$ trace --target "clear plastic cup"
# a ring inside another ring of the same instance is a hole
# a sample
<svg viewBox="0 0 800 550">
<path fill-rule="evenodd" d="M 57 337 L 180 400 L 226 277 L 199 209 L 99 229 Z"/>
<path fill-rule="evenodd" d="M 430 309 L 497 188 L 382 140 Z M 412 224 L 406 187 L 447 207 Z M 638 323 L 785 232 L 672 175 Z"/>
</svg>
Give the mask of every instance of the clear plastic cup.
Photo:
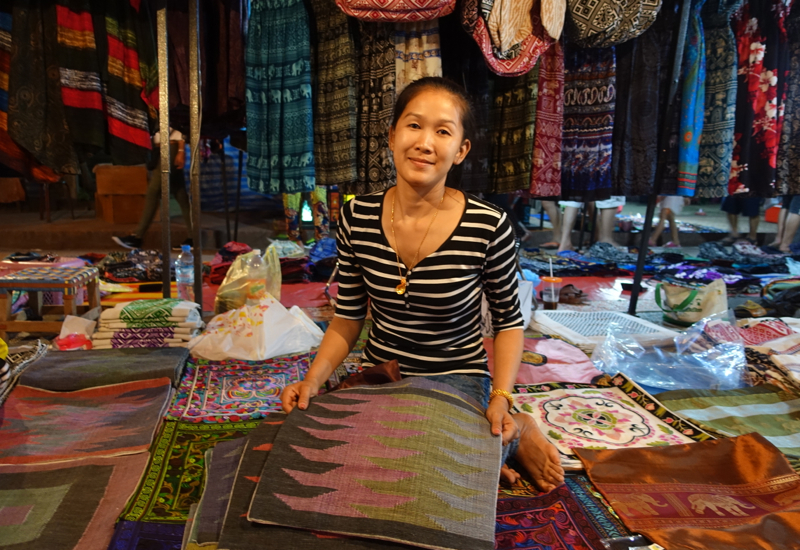
<svg viewBox="0 0 800 550">
<path fill-rule="evenodd" d="M 556 310 L 558 307 L 559 297 L 562 284 L 562 279 L 559 277 L 544 276 L 541 278 L 542 282 L 542 288 L 541 292 L 542 302 L 545 310 Z"/>
</svg>

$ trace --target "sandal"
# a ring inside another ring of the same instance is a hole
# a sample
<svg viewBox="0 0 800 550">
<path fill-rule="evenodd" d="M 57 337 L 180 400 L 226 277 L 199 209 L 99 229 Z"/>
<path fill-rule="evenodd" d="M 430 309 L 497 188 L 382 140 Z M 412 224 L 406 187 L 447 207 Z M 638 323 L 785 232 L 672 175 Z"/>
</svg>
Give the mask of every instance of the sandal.
<svg viewBox="0 0 800 550">
<path fill-rule="evenodd" d="M 559 303 L 574 305 L 584 305 L 588 304 L 585 294 L 579 289 L 572 284 L 569 284 L 561 288 L 559 295 Z"/>
<path fill-rule="evenodd" d="M 741 318 L 753 318 L 762 317 L 767 315 L 767 310 L 762 306 L 752 300 L 747 300 L 745 303 L 734 308 L 735 316 Z"/>
<path fill-rule="evenodd" d="M 719 242 L 723 245 L 726 246 L 730 246 L 732 245 L 740 239 L 740 237 L 727 236 Z"/>
<path fill-rule="evenodd" d="M 539 248 L 546 249 L 557 249 L 560 245 L 560 243 L 554 241 L 550 241 L 539 245 Z"/>
</svg>

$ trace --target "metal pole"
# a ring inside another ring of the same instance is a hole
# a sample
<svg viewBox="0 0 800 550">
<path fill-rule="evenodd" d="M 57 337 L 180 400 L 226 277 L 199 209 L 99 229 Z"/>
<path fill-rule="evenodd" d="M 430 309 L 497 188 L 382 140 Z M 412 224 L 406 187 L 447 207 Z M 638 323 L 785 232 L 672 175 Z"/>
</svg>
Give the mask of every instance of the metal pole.
<svg viewBox="0 0 800 550">
<path fill-rule="evenodd" d="M 200 74 L 199 15 L 199 0 L 189 0 L 189 54 L 190 70 L 189 74 L 190 86 L 190 140 L 191 160 L 190 171 L 191 213 L 193 234 L 195 275 L 194 280 L 194 289 L 195 301 L 202 307 L 203 302 L 202 279 L 202 257 L 200 189 L 200 174 L 199 151 L 201 123 L 201 108 L 202 100 L 200 86 Z"/>
<path fill-rule="evenodd" d="M 161 178 L 161 199 L 160 216 L 162 232 L 162 294 L 164 298 L 171 298 L 171 254 L 170 231 L 170 173 L 171 169 L 169 132 L 168 39 L 166 2 L 163 7 L 157 11 L 157 34 L 159 101 L 160 166 Z"/>
<path fill-rule="evenodd" d="M 231 242 L 230 214 L 229 209 L 228 184 L 227 179 L 227 172 L 225 148 L 223 143 L 220 143 L 220 154 L 222 170 L 221 174 L 222 176 L 222 184 L 225 214 L 226 228 L 226 242 Z"/>
<path fill-rule="evenodd" d="M 628 311 L 629 315 L 635 315 L 641 285 L 656 202 L 661 190 L 661 186 L 666 166 L 672 118 L 675 107 L 675 98 L 680 77 L 685 43 L 692 0 L 683 0 L 681 8 L 680 23 L 673 62 L 671 79 L 666 110 L 664 117 L 662 130 L 659 140 L 659 152 L 656 169 L 653 193 L 649 197 L 638 255 L 637 263 Z"/>
<path fill-rule="evenodd" d="M 238 168 L 237 183 L 236 196 L 235 211 L 234 234 L 234 241 L 238 241 L 238 235 L 239 215 L 241 191 L 241 184 L 243 168 L 243 158 L 244 154 L 242 150 L 239 150 L 238 159 Z"/>
</svg>

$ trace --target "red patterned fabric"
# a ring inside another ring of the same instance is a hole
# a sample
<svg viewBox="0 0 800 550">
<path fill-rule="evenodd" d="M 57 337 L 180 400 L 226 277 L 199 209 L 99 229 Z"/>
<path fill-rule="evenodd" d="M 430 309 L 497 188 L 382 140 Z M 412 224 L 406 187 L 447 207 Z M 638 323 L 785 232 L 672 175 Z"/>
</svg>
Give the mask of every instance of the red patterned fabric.
<svg viewBox="0 0 800 550">
<path fill-rule="evenodd" d="M 564 90 L 564 57 L 560 42 L 555 42 L 542 56 L 539 71 L 539 91 L 536 116 L 532 173 L 530 192 L 533 197 L 553 197 L 561 195 L 561 167 Z"/>
<path fill-rule="evenodd" d="M 435 19 L 452 13 L 455 7 L 455 0 L 336 0 L 336 4 L 345 14 L 367 21 L 415 22 Z"/>
</svg>

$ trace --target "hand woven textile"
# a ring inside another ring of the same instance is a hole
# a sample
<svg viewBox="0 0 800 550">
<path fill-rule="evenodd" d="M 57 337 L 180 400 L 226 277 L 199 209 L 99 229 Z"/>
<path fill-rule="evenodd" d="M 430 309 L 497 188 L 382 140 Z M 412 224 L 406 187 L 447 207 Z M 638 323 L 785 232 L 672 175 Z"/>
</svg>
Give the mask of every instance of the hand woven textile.
<svg viewBox="0 0 800 550">
<path fill-rule="evenodd" d="M 596 530 L 602 538 L 612 538 L 631 535 L 630 531 L 626 528 L 619 517 L 602 495 L 585 475 L 573 474 L 565 477 L 565 483 L 579 503 Z"/>
<path fill-rule="evenodd" d="M 107 550 L 180 550 L 185 526 L 159 523 L 124 521 L 119 521 L 116 525 L 113 538 Z"/>
<path fill-rule="evenodd" d="M 160 349 L 156 350 L 136 349 L 123 349 L 125 350 L 53 351 L 34 363 L 23 372 L 18 382 L 22 385 L 52 391 L 72 391 L 120 383 L 161 378 L 169 378 L 173 386 L 178 384 L 189 352 L 185 349 Z"/>
<path fill-rule="evenodd" d="M 781 453 L 759 434 L 668 447 L 610 450 L 576 449 L 591 480 L 609 501 L 628 528 L 671 550 L 768 550 L 797 548 L 800 540 L 800 475 L 793 471 Z"/>
<path fill-rule="evenodd" d="M 147 453 L 109 458 L 93 458 L 43 465 L 0 465 L 0 549 L 7 550 L 106 550 L 113 534 L 115 520 L 138 481 L 147 463 Z"/>
<path fill-rule="evenodd" d="M 675 412 L 697 423 L 729 436 L 759 433 L 785 454 L 800 458 L 800 395 L 769 385 L 724 391 L 704 390 L 679 390 L 660 393 L 659 400 Z"/>
<path fill-rule="evenodd" d="M 522 359 L 515 383 L 525 385 L 546 383 L 555 380 L 566 380 L 572 382 L 589 383 L 604 373 L 597 369 L 586 354 L 575 346 L 557 338 L 535 338 L 525 337 Z M 493 363 L 494 347 L 493 340 L 486 338 L 484 343 L 489 359 L 489 369 L 493 372 Z"/>
<path fill-rule="evenodd" d="M 159 300 L 139 300 L 131 302 L 118 304 L 113 308 L 103 311 L 101 315 L 101 321 L 110 321 L 117 320 L 128 323 L 133 323 L 180 318 L 190 322 L 200 319 L 199 304 L 177 299 L 161 299 Z"/>
<path fill-rule="evenodd" d="M 205 486 L 204 455 L 219 442 L 243 437 L 251 430 L 257 426 L 258 422 L 240 422 L 220 424 L 199 424 L 165 421 L 151 449 L 151 454 L 146 473 L 119 519 L 130 521 L 149 521 L 163 523 L 186 523 L 190 506 L 199 502 Z"/>
<path fill-rule="evenodd" d="M 3 407 L 0 422 L 0 464 L 42 463 L 96 456 L 115 456 L 142 452 L 148 449 L 161 417 L 168 404 L 171 390 L 170 379 L 162 379 L 132 382 L 77 391 L 57 393 L 19 385 L 11 394 Z"/>
<path fill-rule="evenodd" d="M 23 371 L 47 353 L 47 344 L 40 340 L 38 340 L 32 344 L 11 348 L 5 362 L 5 367 L 0 369 L 0 407 L 4 403 Z"/>
<path fill-rule="evenodd" d="M 300 354 L 259 361 L 248 361 L 236 360 L 216 361 L 194 358 L 189 361 L 175 399 L 167 414 L 166 418 L 191 422 L 222 422 L 248 420 L 261 418 L 270 412 L 281 412 L 280 394 L 284 387 L 302 380 L 308 370 L 310 362 L 310 354 Z"/>
<path fill-rule="evenodd" d="M 437 549 L 492 549 L 494 544 L 494 523 L 496 492 L 501 452 L 501 439 L 492 436 L 482 409 L 475 401 L 451 387 L 421 378 L 411 378 L 380 386 L 363 386 L 326 394 L 315 399 L 306 411 L 294 410 L 280 430 L 260 477 L 248 514 L 250 521 L 385 540 Z"/>
<path fill-rule="evenodd" d="M 596 449 L 676 445 L 709 439 L 711 436 L 693 424 L 674 414 L 624 375 L 618 374 L 612 378 L 613 387 L 603 387 L 584 384 L 569 384 L 555 383 L 515 387 L 514 399 L 516 408 L 531 415 L 544 435 L 555 445 L 561 456 L 562 465 L 567 468 L 578 469 L 582 466 L 575 456 L 574 449 L 582 447 Z"/>
</svg>

